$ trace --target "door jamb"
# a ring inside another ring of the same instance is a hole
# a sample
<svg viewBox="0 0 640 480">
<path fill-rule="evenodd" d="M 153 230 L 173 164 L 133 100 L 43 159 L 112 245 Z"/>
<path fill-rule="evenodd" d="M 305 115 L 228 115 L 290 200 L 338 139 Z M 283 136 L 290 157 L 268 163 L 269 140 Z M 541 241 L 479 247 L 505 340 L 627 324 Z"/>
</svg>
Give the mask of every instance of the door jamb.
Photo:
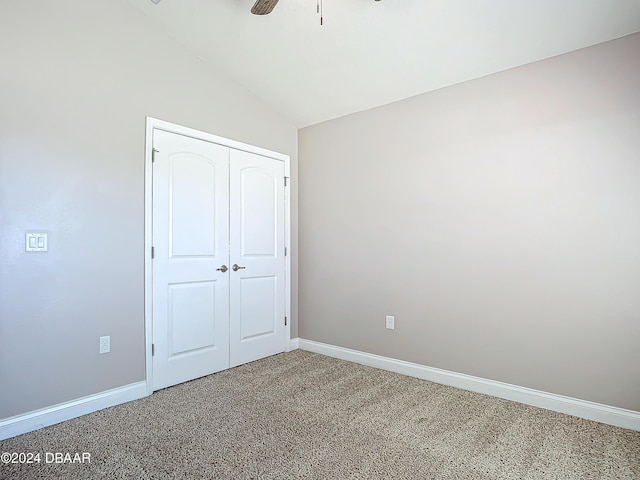
<svg viewBox="0 0 640 480">
<path fill-rule="evenodd" d="M 155 129 L 161 130 L 182 135 L 279 160 L 284 162 L 285 177 L 291 178 L 290 156 L 197 130 L 146 116 L 145 150 L 144 222 L 144 307 L 146 382 L 148 395 L 153 394 L 152 347 L 152 260 L 151 256 L 152 244 L 152 188 L 153 177 L 152 162 L 153 134 Z M 285 338 L 284 351 L 289 351 L 290 347 L 291 327 L 291 240 L 290 231 L 290 181 L 284 191 L 284 213 L 285 246 L 288 252 L 285 258 L 285 315 L 288 319 L 285 329 Z"/>
</svg>

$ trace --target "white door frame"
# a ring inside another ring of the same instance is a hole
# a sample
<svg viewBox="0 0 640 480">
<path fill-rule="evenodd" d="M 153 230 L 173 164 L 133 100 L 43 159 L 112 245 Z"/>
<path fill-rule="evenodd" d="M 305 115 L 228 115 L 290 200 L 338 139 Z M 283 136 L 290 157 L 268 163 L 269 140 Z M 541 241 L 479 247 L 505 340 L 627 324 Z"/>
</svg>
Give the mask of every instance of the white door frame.
<svg viewBox="0 0 640 480">
<path fill-rule="evenodd" d="M 157 129 L 214 143 L 238 150 L 249 152 L 283 161 L 285 168 L 285 176 L 290 178 L 290 157 L 286 155 L 186 127 L 150 117 L 146 117 L 145 166 L 145 197 L 144 255 L 145 349 L 147 394 L 153 394 L 152 343 L 152 312 L 152 260 L 151 256 L 152 242 L 152 188 L 153 182 L 152 159 L 153 131 Z M 290 219 L 290 182 L 288 182 L 284 192 L 285 213 L 284 224 L 287 253 L 285 260 L 285 314 L 288 320 L 285 329 L 285 352 L 290 349 L 290 333 L 291 317 L 290 313 L 291 297 L 291 264 Z"/>
</svg>

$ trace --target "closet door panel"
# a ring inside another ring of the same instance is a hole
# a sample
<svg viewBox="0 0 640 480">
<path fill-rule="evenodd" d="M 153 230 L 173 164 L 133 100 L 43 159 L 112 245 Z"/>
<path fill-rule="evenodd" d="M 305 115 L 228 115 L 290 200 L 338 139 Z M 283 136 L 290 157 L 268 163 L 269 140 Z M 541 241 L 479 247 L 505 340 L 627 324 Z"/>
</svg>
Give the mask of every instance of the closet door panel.
<svg viewBox="0 0 640 480">
<path fill-rule="evenodd" d="M 230 262 L 232 266 L 230 277 L 230 365 L 234 366 L 281 352 L 285 350 L 284 319 L 284 288 L 285 276 L 284 237 L 284 162 L 246 152 L 230 150 Z"/>
<path fill-rule="evenodd" d="M 189 137 L 157 130 L 154 134 L 155 161 L 153 165 L 153 234 L 154 256 L 152 261 L 153 333 L 153 389 L 155 390 L 203 376 L 229 367 L 229 274 L 218 270 L 223 265 L 228 266 L 229 232 L 229 194 L 228 183 L 229 148 Z"/>
</svg>

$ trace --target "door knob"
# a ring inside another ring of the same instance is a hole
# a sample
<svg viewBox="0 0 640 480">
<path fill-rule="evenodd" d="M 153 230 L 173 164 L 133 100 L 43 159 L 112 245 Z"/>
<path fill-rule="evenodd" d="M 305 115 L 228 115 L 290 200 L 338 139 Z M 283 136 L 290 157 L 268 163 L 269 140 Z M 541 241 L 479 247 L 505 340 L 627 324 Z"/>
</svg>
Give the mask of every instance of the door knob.
<svg viewBox="0 0 640 480">
<path fill-rule="evenodd" d="M 224 273 L 225 272 L 229 269 L 228 268 L 226 265 L 222 265 L 221 267 L 216 269 L 218 271 L 220 271 Z"/>
<path fill-rule="evenodd" d="M 232 267 L 233 271 L 237 271 L 241 269 L 245 269 L 247 267 L 243 266 L 239 266 L 236 264 L 235 263 Z"/>
</svg>

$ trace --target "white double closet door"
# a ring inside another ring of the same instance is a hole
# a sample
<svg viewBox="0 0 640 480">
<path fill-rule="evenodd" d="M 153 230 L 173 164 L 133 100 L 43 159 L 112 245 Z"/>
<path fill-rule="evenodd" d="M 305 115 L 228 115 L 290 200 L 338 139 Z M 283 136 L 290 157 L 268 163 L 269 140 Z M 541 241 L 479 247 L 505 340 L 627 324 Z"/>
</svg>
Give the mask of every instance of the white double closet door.
<svg viewBox="0 0 640 480">
<path fill-rule="evenodd" d="M 153 235 L 152 285 L 153 391 L 285 351 L 284 161 L 157 129 L 153 132 Z"/>
</svg>

